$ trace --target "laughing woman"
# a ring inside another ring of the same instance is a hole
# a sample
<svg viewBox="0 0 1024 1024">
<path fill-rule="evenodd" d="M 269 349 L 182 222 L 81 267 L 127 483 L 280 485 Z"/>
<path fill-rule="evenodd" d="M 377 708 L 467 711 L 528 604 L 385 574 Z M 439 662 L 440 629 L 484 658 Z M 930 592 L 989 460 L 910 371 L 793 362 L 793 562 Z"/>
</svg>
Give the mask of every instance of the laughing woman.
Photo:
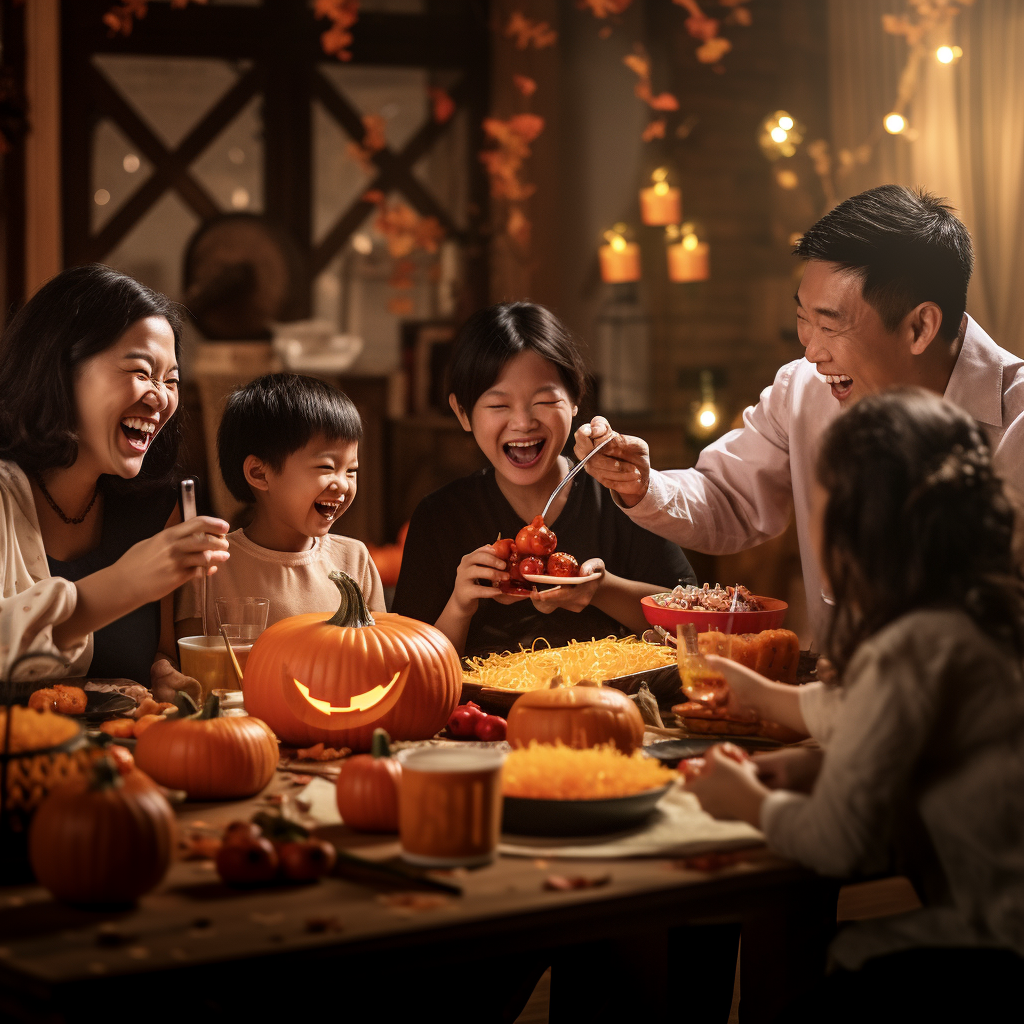
<svg viewBox="0 0 1024 1024">
<path fill-rule="evenodd" d="M 176 670 L 168 597 L 199 565 L 211 572 L 227 557 L 226 522 L 205 516 L 182 525 L 170 483 L 178 448 L 177 420 L 180 322 L 170 301 L 108 267 L 88 266 L 67 270 L 46 284 L 13 319 L 0 347 L 0 678 L 6 678 L 14 659 L 31 651 L 58 655 L 68 664 L 67 675 L 125 678 L 172 687 L 182 679 Z M 48 659 L 23 664 L 20 675 L 60 675 Z"/>
</svg>

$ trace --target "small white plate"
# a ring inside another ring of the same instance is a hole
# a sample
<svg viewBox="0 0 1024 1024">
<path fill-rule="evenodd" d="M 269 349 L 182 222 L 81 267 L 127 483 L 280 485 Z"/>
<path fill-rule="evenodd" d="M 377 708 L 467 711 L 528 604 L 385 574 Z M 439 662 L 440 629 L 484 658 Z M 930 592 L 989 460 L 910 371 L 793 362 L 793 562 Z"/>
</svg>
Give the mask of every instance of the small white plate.
<svg viewBox="0 0 1024 1024">
<path fill-rule="evenodd" d="M 602 573 L 596 572 L 586 576 L 566 577 L 545 575 L 523 574 L 523 579 L 533 583 L 559 585 L 577 585 L 593 581 L 601 577 Z"/>
</svg>

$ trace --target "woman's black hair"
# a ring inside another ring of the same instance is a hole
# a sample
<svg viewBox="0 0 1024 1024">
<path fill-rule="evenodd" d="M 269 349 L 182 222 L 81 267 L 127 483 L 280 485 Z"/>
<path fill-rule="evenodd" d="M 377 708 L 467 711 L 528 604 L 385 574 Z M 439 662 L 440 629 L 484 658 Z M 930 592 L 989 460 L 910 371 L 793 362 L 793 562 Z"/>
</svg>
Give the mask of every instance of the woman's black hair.
<svg viewBox="0 0 1024 1024">
<path fill-rule="evenodd" d="M 828 495 L 823 524 L 822 562 L 837 604 L 825 651 L 841 672 L 859 644 L 902 615 L 921 608 L 958 608 L 968 613 L 985 632 L 1009 644 L 1024 656 L 1024 582 L 1014 547 L 1015 512 L 992 468 L 989 448 L 977 423 L 959 408 L 920 388 L 899 388 L 864 398 L 832 424 L 823 438 L 816 472 Z"/>
<path fill-rule="evenodd" d="M 492 387 L 507 362 L 525 351 L 532 351 L 554 364 L 574 404 L 578 404 L 586 389 L 586 368 L 577 344 L 563 324 L 545 307 L 529 302 L 501 303 L 481 310 L 467 320 L 457 335 L 447 369 L 446 393 L 454 395 L 460 407 L 469 415 L 482 394 Z"/>
<path fill-rule="evenodd" d="M 0 343 L 0 457 L 15 462 L 29 475 L 71 466 L 78 456 L 77 413 L 74 392 L 76 372 L 83 362 L 111 347 L 134 324 L 148 317 L 166 318 L 173 332 L 176 358 L 180 359 L 181 321 L 176 306 L 169 299 L 121 273 L 99 264 L 67 269 L 46 283 L 13 318 Z M 179 415 L 175 415 L 162 427 L 147 452 L 139 478 L 150 484 L 167 479 L 176 464 L 180 440 Z"/>
<path fill-rule="evenodd" d="M 240 501 L 251 503 L 255 498 L 242 470 L 246 457 L 252 454 L 279 472 L 288 457 L 319 435 L 332 442 L 358 442 L 362 437 L 362 421 L 355 406 L 345 393 L 321 379 L 294 374 L 266 374 L 234 391 L 229 397 L 217 434 L 218 457 L 221 474 L 230 492 Z"/>
<path fill-rule="evenodd" d="M 830 211 L 802 236 L 793 253 L 804 260 L 818 260 L 837 264 L 861 276 L 863 298 L 878 312 L 887 330 L 893 333 L 906 315 L 918 305 L 929 300 L 937 304 L 943 313 L 939 336 L 950 341 L 958 337 L 974 260 L 970 234 L 945 201 L 923 190 L 918 191 L 889 183 L 850 197 Z"/>
</svg>

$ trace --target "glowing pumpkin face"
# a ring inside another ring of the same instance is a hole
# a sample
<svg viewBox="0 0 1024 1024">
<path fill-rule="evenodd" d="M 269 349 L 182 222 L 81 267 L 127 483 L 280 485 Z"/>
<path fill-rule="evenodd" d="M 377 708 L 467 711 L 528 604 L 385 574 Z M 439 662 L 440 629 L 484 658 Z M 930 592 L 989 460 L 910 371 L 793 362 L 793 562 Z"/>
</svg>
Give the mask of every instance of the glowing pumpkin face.
<svg viewBox="0 0 1024 1024">
<path fill-rule="evenodd" d="M 426 739 L 441 729 L 456 706 L 461 692 L 462 674 L 458 655 L 445 635 L 431 625 L 395 614 L 381 613 L 373 616 L 367 611 L 357 584 L 343 573 L 330 574 L 343 597 L 339 613 L 325 622 L 325 614 L 307 614 L 284 619 L 267 628 L 256 640 L 246 663 L 243 686 L 247 711 L 267 723 L 283 743 L 304 748 L 322 742 L 331 747 L 348 747 L 356 751 L 370 749 L 374 728 L 383 727 L 396 740 Z"/>
<path fill-rule="evenodd" d="M 312 695 L 309 688 L 294 677 L 287 681 L 290 674 L 285 668 L 284 694 L 293 713 L 304 722 L 315 727 L 323 727 L 325 716 L 330 722 L 343 721 L 346 728 L 353 728 L 375 722 L 394 707 L 403 693 L 409 674 L 409 664 L 396 672 L 387 684 L 379 684 L 368 690 L 352 695 L 346 705 L 338 706 L 325 699 L 318 698 Z"/>
</svg>

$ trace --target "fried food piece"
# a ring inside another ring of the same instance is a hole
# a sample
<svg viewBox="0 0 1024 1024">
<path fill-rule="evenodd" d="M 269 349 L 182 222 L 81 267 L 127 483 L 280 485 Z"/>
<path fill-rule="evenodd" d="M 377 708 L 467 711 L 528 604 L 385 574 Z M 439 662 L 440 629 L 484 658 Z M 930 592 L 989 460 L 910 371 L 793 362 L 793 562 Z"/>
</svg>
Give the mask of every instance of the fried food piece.
<svg viewBox="0 0 1024 1024">
<path fill-rule="evenodd" d="M 134 735 L 136 738 L 142 735 L 149 727 L 158 722 L 163 721 L 163 716 L 160 714 L 147 714 L 134 721 Z"/>
<path fill-rule="evenodd" d="M 87 696 L 85 690 L 78 686 L 59 684 L 55 684 L 53 688 L 57 695 L 57 711 L 62 714 L 75 715 L 84 713 L 87 705 Z"/>
<path fill-rule="evenodd" d="M 56 689 L 52 688 L 44 688 L 35 691 L 29 696 L 28 705 L 29 709 L 50 711 L 57 712 L 58 696 Z"/>
<path fill-rule="evenodd" d="M 100 731 L 104 732 L 116 738 L 132 738 L 135 734 L 135 720 L 130 718 L 115 718 L 101 723 L 99 727 Z"/>
</svg>

